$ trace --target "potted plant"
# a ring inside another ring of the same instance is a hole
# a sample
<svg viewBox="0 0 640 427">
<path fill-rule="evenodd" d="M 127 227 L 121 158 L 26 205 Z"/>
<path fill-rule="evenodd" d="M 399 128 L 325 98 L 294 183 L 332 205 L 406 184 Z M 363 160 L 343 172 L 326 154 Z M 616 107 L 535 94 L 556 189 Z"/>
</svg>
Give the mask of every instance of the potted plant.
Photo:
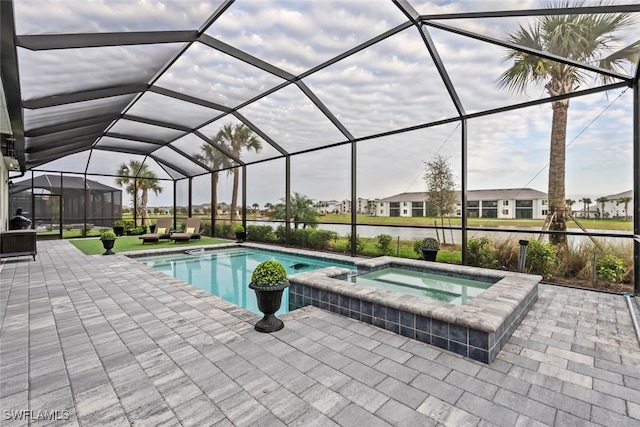
<svg viewBox="0 0 640 427">
<path fill-rule="evenodd" d="M 115 253 L 112 250 L 114 246 L 117 236 L 113 230 L 108 230 L 101 233 L 100 239 L 102 242 L 103 246 L 106 251 L 103 255 L 111 255 Z"/>
<path fill-rule="evenodd" d="M 242 225 L 238 225 L 235 227 L 236 243 L 243 243 L 246 236 L 245 230 L 243 226 Z"/>
<path fill-rule="evenodd" d="M 280 308 L 283 292 L 289 285 L 285 268 L 282 264 L 274 260 L 268 260 L 260 263 L 252 273 L 251 280 L 249 287 L 255 291 L 259 309 L 265 316 L 255 324 L 255 330 L 261 332 L 276 332 L 284 327 L 283 321 L 277 318 L 274 314 Z"/>
<path fill-rule="evenodd" d="M 423 259 L 427 261 L 436 261 L 437 254 L 439 250 L 439 242 L 433 238 L 429 237 L 423 239 L 420 243 L 420 250 L 422 254 Z"/>
<path fill-rule="evenodd" d="M 114 222 L 113 232 L 119 237 L 124 235 L 126 230 L 126 222 L 128 221 L 122 220 L 118 220 Z"/>
</svg>

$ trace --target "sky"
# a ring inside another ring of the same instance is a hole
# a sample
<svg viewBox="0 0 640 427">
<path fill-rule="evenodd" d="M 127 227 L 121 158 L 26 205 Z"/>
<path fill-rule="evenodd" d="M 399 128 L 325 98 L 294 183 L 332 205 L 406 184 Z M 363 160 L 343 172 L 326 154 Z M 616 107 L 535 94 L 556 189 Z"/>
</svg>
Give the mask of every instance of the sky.
<svg viewBox="0 0 640 427">
<path fill-rule="evenodd" d="M 416 28 L 412 26 L 403 31 L 301 79 L 355 139 L 456 117 L 456 109 Z M 309 1 L 237 1 L 206 30 L 205 34 L 297 76 L 382 33 L 407 21 L 405 15 L 390 1 L 375 0 Z M 566 185 L 568 198 L 598 197 L 632 189 L 632 90 L 620 89 L 570 100 L 568 119 Z M 552 109 L 549 103 L 538 106 L 468 120 L 468 189 L 531 187 L 546 192 Z M 199 28 L 220 1 L 16 0 L 17 34 L 41 34 L 123 31 L 185 30 Z M 150 81 L 181 45 L 175 44 L 35 51 L 18 48 L 23 100 L 116 85 Z M 438 153 L 448 158 L 459 185 L 461 177 L 461 125 L 457 122 L 357 142 L 357 197 L 382 198 L 407 191 L 424 191 L 423 165 Z M 472 113 L 546 97 L 544 86 L 529 86 L 525 93 L 515 94 L 498 89 L 496 80 L 507 67 L 504 48 L 431 27 L 427 29 L 466 113 Z M 232 108 L 284 82 L 278 77 L 201 43 L 195 43 L 153 84 Z M 297 85 L 288 85 L 238 111 L 289 153 L 347 141 L 347 137 L 324 116 Z M 135 116 L 197 127 L 221 115 L 220 111 L 147 92 L 132 106 L 130 96 L 24 111 L 27 130 L 62 121 L 90 116 L 109 108 Z M 351 192 L 351 146 L 346 145 L 291 157 L 292 189 L 315 200 L 349 199 Z M 179 177 L 179 173 L 142 156 L 93 149 L 42 165 L 40 169 L 109 174 L 131 159 L 143 161 L 161 177 Z M 248 166 L 248 204 L 276 202 L 284 196 L 284 160 L 280 159 Z M 544 7 L 540 1 L 408 1 L 420 14 Z M 446 20 L 443 24 L 502 39 L 518 25 L 529 25 L 534 18 L 492 18 L 476 20 Z M 165 146 L 154 153 L 158 158 L 171 159 L 175 167 L 197 175 L 205 171 L 187 158 L 198 154 L 203 141 L 191 134 L 172 143 L 185 157 Z M 177 131 L 121 119 L 112 125 L 111 132 L 168 141 L 176 137 Z M 95 147 L 112 150 L 125 145 L 143 153 L 153 145 L 105 136 Z M 194 204 L 210 201 L 210 179 L 203 177 L 194 180 Z M 275 158 L 279 153 L 261 138 L 262 151 L 241 153 L 246 162 Z M 240 122 L 228 114 L 199 129 L 205 135 L 214 136 L 223 124 Z M 217 200 L 231 200 L 232 175 L 221 173 Z M 160 196 L 152 195 L 150 205 L 172 205 L 172 186 L 168 182 Z M 602 85 L 588 73 L 579 90 Z M 621 34 L 622 44 L 633 42 L 638 35 L 628 31 Z M 178 200 L 186 200 L 186 183 L 179 183 Z M 99 181 L 113 186 L 113 178 L 95 177 Z"/>
</svg>

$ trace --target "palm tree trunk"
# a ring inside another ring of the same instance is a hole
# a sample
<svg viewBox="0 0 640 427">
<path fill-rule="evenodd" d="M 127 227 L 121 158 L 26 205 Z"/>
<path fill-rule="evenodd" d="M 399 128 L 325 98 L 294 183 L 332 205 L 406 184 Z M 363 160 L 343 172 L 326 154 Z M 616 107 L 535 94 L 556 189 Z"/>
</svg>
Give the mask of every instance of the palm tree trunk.
<svg viewBox="0 0 640 427">
<path fill-rule="evenodd" d="M 239 167 L 233 168 L 233 188 L 232 195 L 231 208 L 230 217 L 232 221 L 239 218 L 237 207 L 238 192 L 239 182 Z"/>
<path fill-rule="evenodd" d="M 549 209 L 549 213 L 555 215 L 550 225 L 550 230 L 557 231 L 566 231 L 566 221 L 567 217 L 565 205 L 565 175 L 566 143 L 567 113 L 569 105 L 568 100 L 557 101 L 552 103 L 553 110 L 550 149 L 549 174 L 548 185 Z M 551 244 L 566 246 L 567 242 L 566 235 L 551 234 L 550 239 Z"/>
<path fill-rule="evenodd" d="M 148 215 L 147 211 L 148 195 L 148 188 L 144 188 L 140 191 L 142 191 L 141 200 L 141 207 L 140 205 L 142 220 L 143 227 L 146 223 L 146 218 Z"/>
</svg>

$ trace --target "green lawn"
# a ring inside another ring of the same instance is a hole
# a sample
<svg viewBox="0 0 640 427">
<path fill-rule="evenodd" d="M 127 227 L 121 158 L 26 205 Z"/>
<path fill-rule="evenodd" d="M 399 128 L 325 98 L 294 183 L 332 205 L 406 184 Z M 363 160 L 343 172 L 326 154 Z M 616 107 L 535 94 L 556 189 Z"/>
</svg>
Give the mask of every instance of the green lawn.
<svg viewBox="0 0 640 427">
<path fill-rule="evenodd" d="M 162 240 L 158 243 L 148 243 L 144 244 L 137 236 L 123 236 L 116 239 L 115 245 L 113 251 L 116 252 L 121 252 L 141 250 L 161 248 L 179 248 L 192 246 L 196 245 L 211 244 L 229 243 L 231 241 L 221 239 L 206 237 L 202 237 L 198 240 L 194 240 L 184 243 L 180 242 L 176 243 L 168 240 Z M 70 242 L 86 255 L 90 255 L 101 254 L 105 252 L 100 238 L 86 238 L 84 239 L 70 240 Z"/>
</svg>

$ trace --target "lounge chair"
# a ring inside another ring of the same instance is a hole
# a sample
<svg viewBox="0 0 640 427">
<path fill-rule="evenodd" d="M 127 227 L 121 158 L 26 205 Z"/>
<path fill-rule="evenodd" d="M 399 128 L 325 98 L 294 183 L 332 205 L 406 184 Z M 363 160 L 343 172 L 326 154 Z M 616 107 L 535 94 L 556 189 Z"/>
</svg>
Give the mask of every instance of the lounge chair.
<svg viewBox="0 0 640 427">
<path fill-rule="evenodd" d="M 160 239 L 169 239 L 170 237 L 171 222 L 172 222 L 171 218 L 161 218 L 156 221 L 155 233 L 147 233 L 138 237 L 143 240 L 143 244 L 149 242 L 158 243 Z"/>
<path fill-rule="evenodd" d="M 188 218 L 184 228 L 184 232 L 178 233 L 172 233 L 169 239 L 175 242 L 180 241 L 189 241 L 193 239 L 200 239 L 201 235 L 200 226 L 201 218 Z"/>
</svg>

